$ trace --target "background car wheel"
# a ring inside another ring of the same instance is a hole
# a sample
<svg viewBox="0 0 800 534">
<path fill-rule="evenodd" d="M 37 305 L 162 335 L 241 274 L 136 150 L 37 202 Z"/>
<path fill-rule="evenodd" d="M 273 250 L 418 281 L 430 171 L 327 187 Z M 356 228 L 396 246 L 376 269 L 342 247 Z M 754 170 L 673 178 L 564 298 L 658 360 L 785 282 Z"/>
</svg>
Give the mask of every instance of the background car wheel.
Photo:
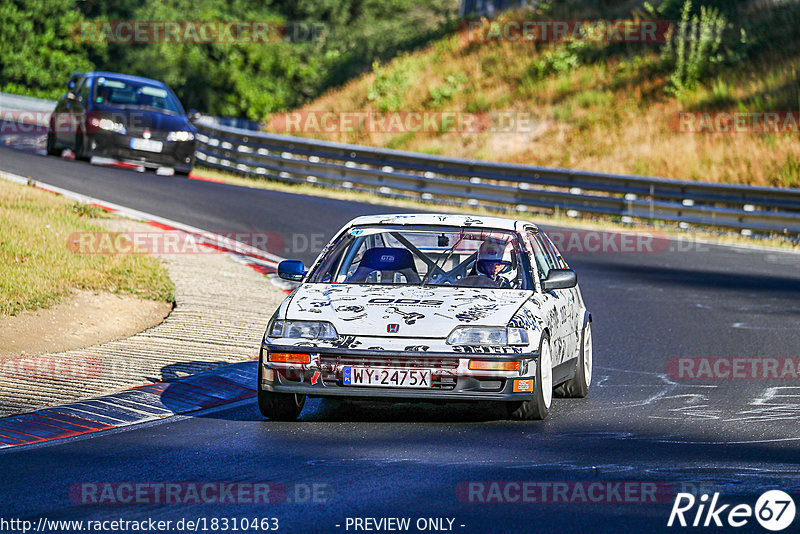
<svg viewBox="0 0 800 534">
<path fill-rule="evenodd" d="M 48 132 L 46 139 L 46 151 L 47 155 L 56 156 L 60 156 L 62 150 L 56 149 L 56 145 L 55 136 L 52 132 Z"/>
<path fill-rule="evenodd" d="M 576 373 L 574 377 L 560 386 L 556 391 L 562 396 L 570 398 L 584 398 L 588 393 L 591 382 L 593 361 L 591 325 L 588 321 L 581 335 L 580 346 L 580 351 L 578 359 Z"/>
<path fill-rule="evenodd" d="M 532 400 L 507 403 L 509 418 L 520 420 L 541 420 L 547 417 L 551 405 L 553 389 L 552 380 L 552 359 L 549 338 L 543 335 L 538 353 L 540 354 L 536 372 L 533 396 Z"/>
<path fill-rule="evenodd" d="M 288 394 L 265 391 L 261 390 L 261 382 L 262 366 L 259 359 L 257 394 L 259 410 L 263 416 L 276 421 L 295 421 L 301 413 L 305 403 L 306 396 L 297 394 Z"/>
<path fill-rule="evenodd" d="M 76 160 L 89 160 L 86 154 L 85 145 L 85 138 L 82 132 L 77 132 L 75 138 L 75 144 L 73 152 Z"/>
</svg>

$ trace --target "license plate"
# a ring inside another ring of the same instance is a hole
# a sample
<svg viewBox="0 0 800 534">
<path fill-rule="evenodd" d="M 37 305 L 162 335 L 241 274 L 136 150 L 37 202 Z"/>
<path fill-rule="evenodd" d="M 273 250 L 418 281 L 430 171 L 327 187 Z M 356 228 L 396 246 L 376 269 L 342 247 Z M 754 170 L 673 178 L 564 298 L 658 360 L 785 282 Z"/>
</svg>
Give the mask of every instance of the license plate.
<svg viewBox="0 0 800 534">
<path fill-rule="evenodd" d="M 357 367 L 345 366 L 343 369 L 343 384 L 357 386 L 390 387 L 421 388 L 431 388 L 431 370 L 391 369 L 372 369 Z"/>
<path fill-rule="evenodd" d="M 136 138 L 130 139 L 130 146 L 132 149 L 145 151 L 152 152 L 161 152 L 163 147 L 163 143 L 161 141 L 157 141 L 148 139 Z"/>
</svg>

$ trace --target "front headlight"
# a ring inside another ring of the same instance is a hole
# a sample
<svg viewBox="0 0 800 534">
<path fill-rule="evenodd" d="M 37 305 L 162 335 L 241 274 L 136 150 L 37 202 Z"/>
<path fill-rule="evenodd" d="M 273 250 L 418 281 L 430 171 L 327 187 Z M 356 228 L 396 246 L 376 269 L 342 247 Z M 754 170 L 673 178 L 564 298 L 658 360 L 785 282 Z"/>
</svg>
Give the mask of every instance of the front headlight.
<svg viewBox="0 0 800 534">
<path fill-rule="evenodd" d="M 195 137 L 193 132 L 187 131 L 171 131 L 167 136 L 167 141 L 192 141 Z"/>
<path fill-rule="evenodd" d="M 108 119 L 102 118 L 93 117 L 90 121 L 93 126 L 105 130 L 110 131 L 121 134 L 126 134 L 126 128 L 122 123 L 118 123 Z"/>
<path fill-rule="evenodd" d="M 270 332 L 270 337 L 327 340 L 332 340 L 337 338 L 338 334 L 332 324 L 327 322 L 311 321 L 291 321 L 279 320 L 275 321 Z"/>
<path fill-rule="evenodd" d="M 500 345 L 523 346 L 529 344 L 527 330 L 520 328 L 492 327 L 462 327 L 464 326 L 453 329 L 446 342 L 451 345 Z"/>
</svg>

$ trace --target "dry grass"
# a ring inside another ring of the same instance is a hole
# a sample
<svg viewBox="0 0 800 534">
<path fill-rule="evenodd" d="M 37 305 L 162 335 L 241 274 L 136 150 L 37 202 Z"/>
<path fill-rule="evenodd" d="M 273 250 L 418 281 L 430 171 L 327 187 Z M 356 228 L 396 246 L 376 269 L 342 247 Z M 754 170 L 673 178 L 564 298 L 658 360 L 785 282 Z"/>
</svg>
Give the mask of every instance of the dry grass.
<svg viewBox="0 0 800 534">
<path fill-rule="evenodd" d="M 793 134 L 704 134 L 678 132 L 675 119 L 680 111 L 781 109 L 797 111 L 799 103 L 780 91 L 797 91 L 799 58 L 790 54 L 770 60 L 728 68 L 692 92 L 675 97 L 665 93 L 666 74 L 658 72 L 656 50 L 641 50 L 540 77 L 530 75 L 535 62 L 563 45 L 523 45 L 512 43 L 469 43 L 459 36 L 447 37 L 416 53 L 403 55 L 305 106 L 301 111 L 425 111 L 446 110 L 472 112 L 506 110 L 532 113 L 535 127 L 516 133 L 373 133 L 361 131 L 329 133 L 306 131 L 297 135 L 438 154 L 617 173 L 653 175 L 679 179 L 800 187 L 800 136 Z M 444 88 L 453 93 L 447 98 L 435 98 Z"/>
<path fill-rule="evenodd" d="M 0 180 L 0 315 L 14 315 L 22 311 L 52 306 L 70 292 L 72 288 L 109 291 L 115 293 L 127 293 L 154 300 L 174 301 L 174 286 L 161 262 L 156 258 L 143 254 L 78 254 L 68 249 L 68 237 L 76 232 L 101 232 L 106 231 L 95 220 L 105 215 L 102 210 L 70 201 L 36 189 Z"/>
</svg>

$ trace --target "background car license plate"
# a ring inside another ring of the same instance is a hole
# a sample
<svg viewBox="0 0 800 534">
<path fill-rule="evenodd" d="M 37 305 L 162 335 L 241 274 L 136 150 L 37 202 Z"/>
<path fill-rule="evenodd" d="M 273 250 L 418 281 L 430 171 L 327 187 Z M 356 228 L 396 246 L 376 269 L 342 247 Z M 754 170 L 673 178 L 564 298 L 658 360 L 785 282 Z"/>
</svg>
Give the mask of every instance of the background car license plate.
<svg viewBox="0 0 800 534">
<path fill-rule="evenodd" d="M 358 385 L 363 386 L 386 387 L 431 388 L 431 370 L 407 369 L 373 369 L 345 366 L 343 369 L 343 385 Z"/>
<path fill-rule="evenodd" d="M 133 138 L 130 142 L 130 146 L 132 149 L 152 152 L 161 152 L 163 147 L 163 143 L 161 141 L 157 141 L 148 139 L 138 138 Z"/>
</svg>

